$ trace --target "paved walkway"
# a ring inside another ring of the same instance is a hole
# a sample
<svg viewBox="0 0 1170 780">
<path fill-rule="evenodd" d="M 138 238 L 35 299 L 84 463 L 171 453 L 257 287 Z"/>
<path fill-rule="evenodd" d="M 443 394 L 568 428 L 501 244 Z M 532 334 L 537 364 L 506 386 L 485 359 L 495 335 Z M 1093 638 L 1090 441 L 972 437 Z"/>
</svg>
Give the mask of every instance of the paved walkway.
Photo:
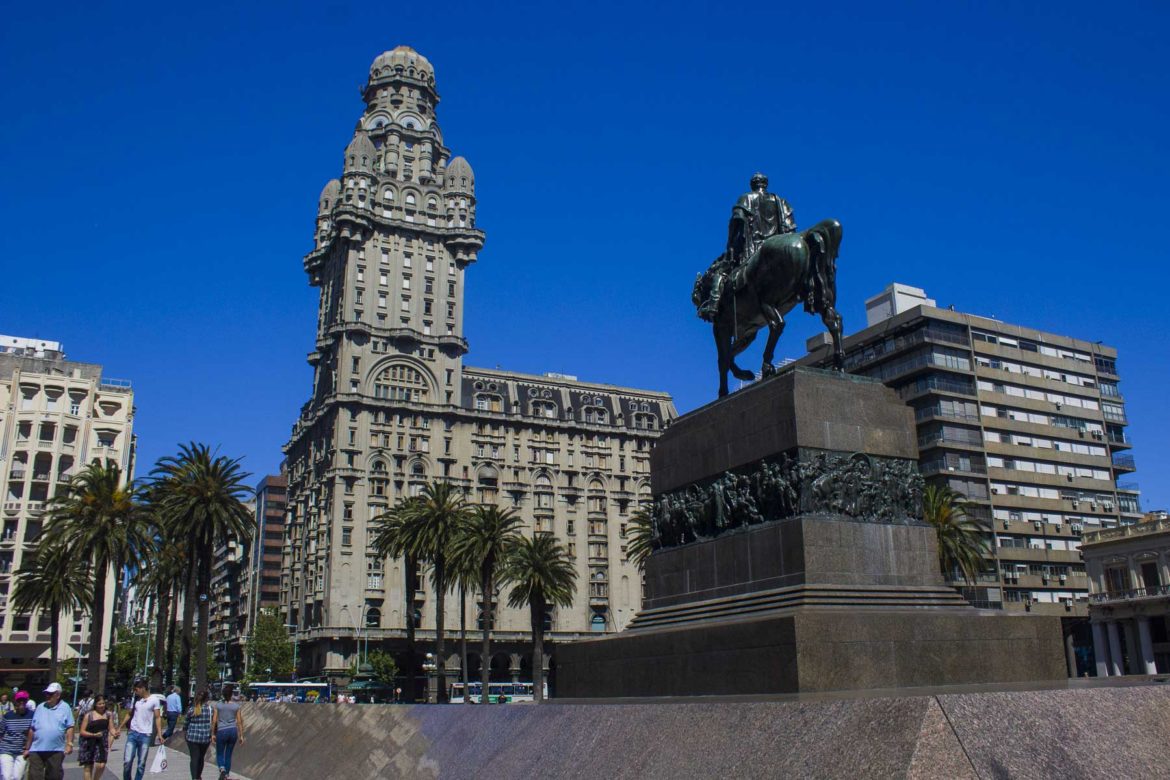
<svg viewBox="0 0 1170 780">
<path fill-rule="evenodd" d="M 154 758 L 156 748 L 152 746 L 148 758 L 144 780 L 189 780 L 189 767 L 190 759 L 188 754 L 177 749 L 178 745 L 184 745 L 181 737 L 170 740 L 176 747 L 167 746 L 168 766 L 163 774 L 151 774 L 149 770 Z M 116 740 L 110 752 L 109 762 L 102 780 L 121 780 L 123 768 L 123 751 L 125 744 L 125 737 Z M 218 772 L 215 763 L 214 748 L 208 753 L 200 780 L 217 780 Z M 82 780 L 83 774 L 81 767 L 76 764 L 76 752 L 66 760 L 65 780 Z M 233 780 L 249 780 L 233 772 L 232 776 Z"/>
</svg>

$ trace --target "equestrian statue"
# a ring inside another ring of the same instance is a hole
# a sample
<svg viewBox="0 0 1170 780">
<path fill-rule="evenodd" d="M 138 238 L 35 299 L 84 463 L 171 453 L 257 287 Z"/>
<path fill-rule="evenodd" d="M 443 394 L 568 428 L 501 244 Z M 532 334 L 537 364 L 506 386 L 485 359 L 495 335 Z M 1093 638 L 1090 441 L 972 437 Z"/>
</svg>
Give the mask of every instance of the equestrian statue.
<svg viewBox="0 0 1170 780">
<path fill-rule="evenodd" d="M 820 316 L 832 337 L 834 366 L 843 370 L 842 319 L 836 308 L 836 262 L 843 229 L 837 220 L 827 219 L 804 231 L 797 231 L 792 209 L 784 199 L 767 190 L 768 178 L 759 172 L 751 178 L 750 191 L 739 198 L 732 211 L 726 249 L 695 282 L 692 298 L 700 317 L 712 323 L 717 349 L 720 380 L 719 397 L 728 394 L 727 372 L 744 381 L 755 379 L 753 372 L 738 367 L 734 359 L 752 343 L 760 329 L 766 326 L 769 331 L 763 355 L 761 378 L 774 374 L 773 355 L 785 323 L 784 316 L 801 301 L 806 311 Z"/>
</svg>

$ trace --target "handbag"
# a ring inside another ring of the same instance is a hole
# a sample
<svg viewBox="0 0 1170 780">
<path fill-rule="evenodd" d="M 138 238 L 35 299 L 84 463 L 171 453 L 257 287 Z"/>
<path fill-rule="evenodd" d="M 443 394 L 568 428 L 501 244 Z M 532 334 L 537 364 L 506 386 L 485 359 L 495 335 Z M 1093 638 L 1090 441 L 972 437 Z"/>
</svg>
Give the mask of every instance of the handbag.
<svg viewBox="0 0 1170 780">
<path fill-rule="evenodd" d="M 154 760 L 149 771 L 153 774 L 162 774 L 167 768 L 168 764 L 166 746 L 159 746 Z"/>
</svg>

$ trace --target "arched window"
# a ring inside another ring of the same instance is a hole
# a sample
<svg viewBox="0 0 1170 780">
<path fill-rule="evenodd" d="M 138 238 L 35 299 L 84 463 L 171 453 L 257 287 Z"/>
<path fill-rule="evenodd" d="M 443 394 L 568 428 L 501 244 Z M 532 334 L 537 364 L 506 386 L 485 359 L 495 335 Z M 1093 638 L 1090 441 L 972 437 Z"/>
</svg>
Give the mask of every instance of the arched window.
<svg viewBox="0 0 1170 780">
<path fill-rule="evenodd" d="M 534 492 L 535 508 L 540 509 L 552 509 L 554 500 L 553 488 L 551 480 L 547 475 L 541 474 L 535 479 Z"/>
<path fill-rule="evenodd" d="M 381 371 L 375 379 L 374 388 L 374 394 L 376 398 L 419 403 L 427 403 L 430 386 L 424 374 L 420 371 L 408 365 L 396 364 L 388 367 Z"/>
<path fill-rule="evenodd" d="M 594 612 L 590 622 L 591 631 L 596 632 L 605 632 L 606 620 L 604 613 L 600 612 Z"/>
<path fill-rule="evenodd" d="M 534 400 L 531 405 L 532 412 L 533 416 L 551 419 L 555 419 L 557 415 L 556 405 L 550 401 Z"/>
<path fill-rule="evenodd" d="M 658 426 L 658 419 L 654 414 L 646 412 L 638 412 L 633 415 L 633 423 L 635 428 L 646 430 L 657 430 Z"/>
<path fill-rule="evenodd" d="M 477 472 L 477 486 L 480 502 L 484 504 L 491 504 L 495 503 L 498 495 L 498 480 L 499 476 L 498 471 L 494 466 L 486 465 Z"/>
<path fill-rule="evenodd" d="M 416 199 L 414 193 L 407 193 L 405 200 L 406 205 L 412 206 L 416 204 Z"/>
<path fill-rule="evenodd" d="M 388 474 L 386 464 L 379 460 L 375 460 L 371 467 L 371 476 L 370 481 L 371 491 L 371 495 L 380 497 L 387 495 L 388 479 Z"/>
<path fill-rule="evenodd" d="M 384 190 L 383 196 L 384 200 L 388 203 L 392 203 L 395 199 L 395 194 L 392 188 L 388 188 Z"/>
<path fill-rule="evenodd" d="M 381 610 L 376 607 L 368 607 L 366 614 L 366 626 L 372 628 L 379 628 L 381 625 Z"/>
<path fill-rule="evenodd" d="M 601 424 L 608 424 L 608 413 L 606 409 L 594 406 L 590 406 L 583 409 L 584 421 L 588 423 Z"/>
<path fill-rule="evenodd" d="M 494 394 L 480 393 L 475 394 L 475 409 L 482 411 L 491 411 L 498 412 L 502 411 L 502 400 L 500 396 Z"/>
</svg>

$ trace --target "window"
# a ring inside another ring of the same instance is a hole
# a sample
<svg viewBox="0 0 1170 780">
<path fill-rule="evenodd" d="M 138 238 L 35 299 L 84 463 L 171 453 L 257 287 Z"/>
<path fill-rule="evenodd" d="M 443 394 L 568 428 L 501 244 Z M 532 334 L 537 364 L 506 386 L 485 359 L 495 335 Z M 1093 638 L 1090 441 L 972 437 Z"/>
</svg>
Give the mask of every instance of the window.
<svg viewBox="0 0 1170 780">
<path fill-rule="evenodd" d="M 347 547 L 352 546 L 352 527 L 343 527 L 342 532 L 342 538 L 341 542 L 342 546 Z"/>
<path fill-rule="evenodd" d="M 429 383 L 423 374 L 415 368 L 404 365 L 393 365 L 380 372 L 375 380 L 375 398 L 426 403 L 429 391 Z"/>
</svg>

